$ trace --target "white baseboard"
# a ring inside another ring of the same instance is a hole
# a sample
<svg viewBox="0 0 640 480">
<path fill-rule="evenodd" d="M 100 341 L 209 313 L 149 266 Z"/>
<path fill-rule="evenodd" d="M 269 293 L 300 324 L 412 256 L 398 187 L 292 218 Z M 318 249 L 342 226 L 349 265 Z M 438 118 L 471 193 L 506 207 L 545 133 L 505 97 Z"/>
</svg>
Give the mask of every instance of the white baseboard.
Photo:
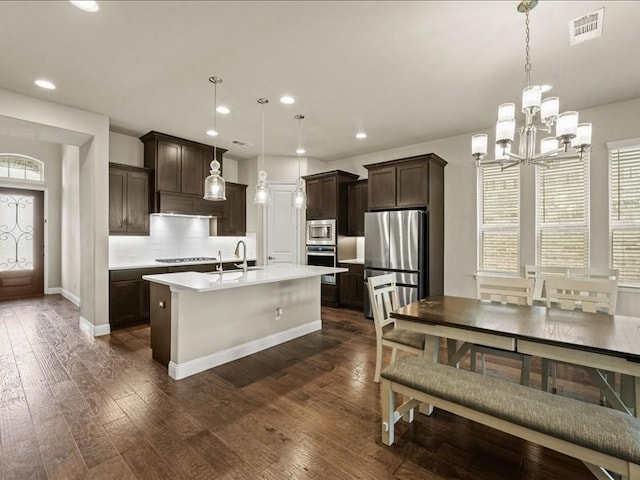
<svg viewBox="0 0 640 480">
<path fill-rule="evenodd" d="M 95 325 L 90 322 L 86 319 L 80 315 L 79 320 L 79 325 L 80 329 L 86 332 L 95 337 L 106 335 L 110 334 L 110 324 Z"/>
<path fill-rule="evenodd" d="M 209 369 L 272 347 L 293 339 L 303 336 L 322 329 L 322 320 L 317 320 L 306 324 L 296 327 L 233 347 L 178 364 L 170 361 L 168 367 L 168 372 L 170 377 L 176 380 L 182 379 Z"/>
<path fill-rule="evenodd" d="M 54 287 L 52 288 L 48 288 L 45 293 L 48 294 L 58 294 L 62 296 L 71 302 L 78 307 L 81 305 L 80 298 L 60 287 Z"/>
</svg>

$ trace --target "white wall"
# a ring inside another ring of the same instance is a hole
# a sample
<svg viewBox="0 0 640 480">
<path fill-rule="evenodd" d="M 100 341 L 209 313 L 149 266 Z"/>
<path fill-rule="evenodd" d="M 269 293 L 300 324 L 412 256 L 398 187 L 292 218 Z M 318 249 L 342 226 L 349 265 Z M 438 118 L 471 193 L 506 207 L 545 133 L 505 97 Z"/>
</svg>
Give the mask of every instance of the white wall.
<svg viewBox="0 0 640 480">
<path fill-rule="evenodd" d="M 109 332 L 108 310 L 108 181 L 109 139 L 109 119 L 104 116 L 0 89 L 0 123 L 5 134 L 10 128 L 13 136 L 30 138 L 34 135 L 42 139 L 56 143 L 80 146 L 79 166 L 80 228 L 81 300 L 81 326 L 93 334 L 101 334 Z"/>
<path fill-rule="evenodd" d="M 62 145 L 62 197 L 61 208 L 62 212 L 61 229 L 63 233 L 61 240 L 61 281 L 62 295 L 79 305 L 80 301 L 81 267 L 77 253 L 80 249 L 80 211 L 79 174 L 79 148 L 75 146 Z"/>
<path fill-rule="evenodd" d="M 25 138 L 0 134 L 0 153 L 12 153 L 25 155 L 44 162 L 45 181 L 44 185 L 27 185 L 16 181 L 0 179 L 0 185 L 39 190 L 45 189 L 45 220 L 46 224 L 45 253 L 46 272 L 45 285 L 46 290 L 56 289 L 61 286 L 61 190 L 61 148 L 58 144 Z"/>
<path fill-rule="evenodd" d="M 445 217 L 444 290 L 446 294 L 469 297 L 475 297 L 475 281 L 473 276 L 477 268 L 476 231 L 476 168 L 470 153 L 471 133 L 463 135 L 348 158 L 324 164 L 318 172 L 339 169 L 368 176 L 362 165 L 427 153 L 436 153 L 449 163 L 445 168 Z M 608 267 L 608 217 L 607 142 L 639 137 L 640 129 L 640 98 L 628 101 L 580 111 L 580 121 L 593 123 L 593 145 L 591 155 L 591 247 L 590 262 L 592 267 Z M 535 263 L 534 168 L 523 167 L 522 172 L 521 264 Z M 640 311 L 640 295 L 623 289 L 619 295 L 617 313 L 637 316 Z M 494 131 L 487 130 L 491 138 Z"/>
<path fill-rule="evenodd" d="M 139 167 L 144 167 L 143 144 L 138 138 L 127 135 L 114 132 L 109 132 L 109 162 Z"/>
</svg>

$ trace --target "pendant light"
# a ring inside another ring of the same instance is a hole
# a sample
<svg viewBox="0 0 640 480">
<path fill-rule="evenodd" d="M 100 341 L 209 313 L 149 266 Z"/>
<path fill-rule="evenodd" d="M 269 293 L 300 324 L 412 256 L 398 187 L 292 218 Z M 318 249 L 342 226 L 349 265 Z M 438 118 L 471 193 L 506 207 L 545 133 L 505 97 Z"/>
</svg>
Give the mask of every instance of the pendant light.
<svg viewBox="0 0 640 480">
<path fill-rule="evenodd" d="M 258 173 L 258 181 L 255 188 L 254 204 L 265 205 L 271 202 L 271 192 L 269 187 L 266 182 L 267 174 L 264 168 L 264 147 L 265 123 L 264 106 L 270 101 L 264 98 L 260 98 L 256 101 L 262 106 L 262 148 L 260 166 L 260 170 Z"/>
<path fill-rule="evenodd" d="M 297 209 L 306 209 L 306 194 L 304 190 L 304 181 L 301 177 L 301 168 L 300 166 L 301 162 L 300 155 L 306 153 L 305 149 L 302 147 L 301 138 L 301 120 L 305 118 L 303 114 L 299 114 L 294 117 L 298 122 L 298 144 L 296 152 L 298 156 L 298 178 L 296 182 L 296 186 L 294 192 L 292 192 L 292 206 Z"/>
<path fill-rule="evenodd" d="M 213 155 L 213 160 L 210 164 L 210 175 L 205 179 L 204 200 L 219 201 L 226 200 L 226 194 L 225 181 L 220 174 L 220 163 L 217 159 L 217 138 L 218 134 L 217 129 L 217 85 L 223 81 L 220 77 L 213 76 L 209 77 L 209 81 L 214 84 L 214 132 L 211 133 L 215 136 Z"/>
</svg>

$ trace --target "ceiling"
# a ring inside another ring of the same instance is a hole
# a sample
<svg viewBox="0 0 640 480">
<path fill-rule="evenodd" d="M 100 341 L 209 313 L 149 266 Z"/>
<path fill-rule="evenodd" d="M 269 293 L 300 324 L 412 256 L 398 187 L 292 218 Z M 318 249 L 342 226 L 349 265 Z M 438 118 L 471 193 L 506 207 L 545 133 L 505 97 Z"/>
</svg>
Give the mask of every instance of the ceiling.
<svg viewBox="0 0 640 480">
<path fill-rule="evenodd" d="M 112 131 L 138 136 L 153 130 L 213 145 L 213 139 L 204 133 L 213 127 L 213 85 L 207 79 L 214 74 L 224 80 L 218 87 L 218 103 L 230 106 L 230 115 L 218 115 L 218 145 L 229 150 L 228 156 L 239 159 L 258 156 L 261 142 L 261 111 L 256 99 L 263 96 L 271 101 L 265 108 L 265 155 L 295 155 L 298 132 L 294 115 L 303 113 L 302 138 L 309 157 L 327 161 L 492 128 L 499 104 L 510 100 L 519 105 L 524 81 L 524 15 L 517 12 L 515 1 L 393 1 L 243 2 L 102 1 L 99 13 L 85 13 L 65 1 L 2 1 L 0 5 L 0 87 L 109 116 Z M 541 1 L 531 13 L 532 82 L 553 84 L 552 93 L 560 97 L 561 110 L 578 110 L 640 97 L 640 2 L 618 1 Z M 605 6 L 604 36 L 573 47 L 569 46 L 568 21 Z M 32 82 L 43 77 L 57 84 L 57 90 L 41 90 Z M 294 105 L 283 105 L 278 100 L 285 93 L 296 98 Z M 253 144 L 249 148 L 232 145 L 233 139 Z M 369 137 L 358 141 L 354 134 L 363 129 Z"/>
</svg>

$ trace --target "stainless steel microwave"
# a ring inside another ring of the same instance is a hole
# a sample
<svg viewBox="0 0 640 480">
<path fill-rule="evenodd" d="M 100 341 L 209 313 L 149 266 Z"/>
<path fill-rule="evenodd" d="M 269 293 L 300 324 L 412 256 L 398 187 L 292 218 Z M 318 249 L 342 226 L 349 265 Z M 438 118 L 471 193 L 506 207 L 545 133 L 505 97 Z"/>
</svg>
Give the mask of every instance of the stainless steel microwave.
<svg viewBox="0 0 640 480">
<path fill-rule="evenodd" d="M 327 220 L 310 220 L 306 222 L 306 245 L 336 245 L 336 219 L 329 219 Z"/>
</svg>

